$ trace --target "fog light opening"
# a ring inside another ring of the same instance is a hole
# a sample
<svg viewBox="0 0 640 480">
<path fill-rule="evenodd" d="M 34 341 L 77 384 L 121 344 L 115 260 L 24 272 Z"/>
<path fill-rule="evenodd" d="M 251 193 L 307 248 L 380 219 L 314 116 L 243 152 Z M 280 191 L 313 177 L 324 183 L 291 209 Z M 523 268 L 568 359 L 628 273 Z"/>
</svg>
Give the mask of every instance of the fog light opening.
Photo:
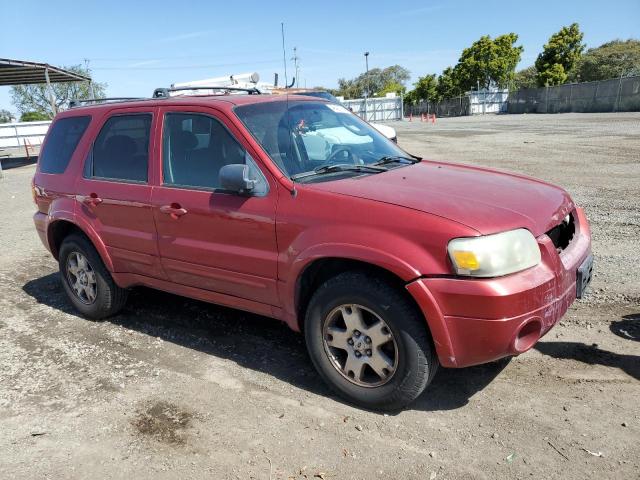
<svg viewBox="0 0 640 480">
<path fill-rule="evenodd" d="M 515 339 L 513 347 L 516 353 L 522 353 L 533 347 L 540 337 L 542 324 L 539 320 L 532 320 L 522 326 Z"/>
</svg>

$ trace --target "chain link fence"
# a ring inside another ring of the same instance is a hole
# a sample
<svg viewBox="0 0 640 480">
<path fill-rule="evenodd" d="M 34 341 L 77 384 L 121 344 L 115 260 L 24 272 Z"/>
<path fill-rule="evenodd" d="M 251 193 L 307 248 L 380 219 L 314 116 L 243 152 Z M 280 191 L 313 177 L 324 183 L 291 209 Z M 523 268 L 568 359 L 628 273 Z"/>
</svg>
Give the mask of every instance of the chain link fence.
<svg viewBox="0 0 640 480">
<path fill-rule="evenodd" d="M 438 117 L 462 116 L 471 115 L 471 104 L 469 96 L 461 96 L 453 98 L 447 99 L 440 102 L 434 102 L 422 101 L 414 105 L 409 105 L 405 106 L 405 117 L 412 116 L 418 117 L 424 114 L 434 114 Z"/>
<path fill-rule="evenodd" d="M 640 76 L 632 76 L 601 81 L 589 82 L 531 89 L 523 89 L 515 91 L 473 92 L 463 96 L 447 99 L 440 102 L 420 102 L 414 105 L 405 105 L 405 117 L 436 113 L 438 117 L 461 116 L 489 113 L 556 113 L 579 112 L 621 112 L 640 111 Z"/>
<path fill-rule="evenodd" d="M 619 112 L 640 111 L 640 76 L 634 76 L 600 81 L 571 84 L 533 89 L 523 89 L 509 93 L 507 113 L 556 113 L 579 112 Z"/>
</svg>

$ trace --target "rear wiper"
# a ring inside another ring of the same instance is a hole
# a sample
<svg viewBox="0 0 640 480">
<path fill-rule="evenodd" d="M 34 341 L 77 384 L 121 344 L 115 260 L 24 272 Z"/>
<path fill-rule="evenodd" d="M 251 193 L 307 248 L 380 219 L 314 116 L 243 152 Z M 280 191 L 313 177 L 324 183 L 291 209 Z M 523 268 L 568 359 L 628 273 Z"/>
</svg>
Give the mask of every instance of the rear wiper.
<svg viewBox="0 0 640 480">
<path fill-rule="evenodd" d="M 409 157 L 401 156 L 384 156 L 376 162 L 371 165 L 375 166 L 379 166 L 388 164 L 393 163 L 404 163 L 413 164 L 417 163 L 421 161 L 421 159 Z"/>
<path fill-rule="evenodd" d="M 374 173 L 380 173 L 386 171 L 387 169 L 378 165 L 368 165 L 364 164 L 360 165 L 350 164 L 336 164 L 332 165 L 327 165 L 315 168 L 313 171 L 305 172 L 290 176 L 293 180 L 312 176 L 330 173 L 346 171 Z"/>
</svg>

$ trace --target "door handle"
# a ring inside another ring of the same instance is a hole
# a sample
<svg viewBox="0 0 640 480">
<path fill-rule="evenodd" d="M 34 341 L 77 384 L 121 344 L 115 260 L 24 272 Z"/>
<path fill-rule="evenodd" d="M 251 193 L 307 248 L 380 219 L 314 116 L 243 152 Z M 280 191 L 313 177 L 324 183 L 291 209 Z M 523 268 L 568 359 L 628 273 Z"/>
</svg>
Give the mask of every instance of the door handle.
<svg viewBox="0 0 640 480">
<path fill-rule="evenodd" d="M 94 207 L 98 205 L 104 201 L 95 193 L 91 193 L 91 194 L 82 198 L 82 202 L 86 205 Z"/>
<path fill-rule="evenodd" d="M 183 208 L 177 203 L 173 203 L 170 205 L 164 205 L 159 208 L 160 212 L 166 214 L 170 215 L 172 219 L 177 219 L 187 213 L 187 210 Z"/>
</svg>

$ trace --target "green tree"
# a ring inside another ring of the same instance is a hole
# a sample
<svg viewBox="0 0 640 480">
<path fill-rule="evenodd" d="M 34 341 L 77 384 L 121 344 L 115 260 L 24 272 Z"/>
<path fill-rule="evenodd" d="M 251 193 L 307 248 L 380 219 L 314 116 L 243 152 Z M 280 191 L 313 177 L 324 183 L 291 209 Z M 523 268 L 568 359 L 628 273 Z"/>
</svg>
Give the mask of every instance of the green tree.
<svg viewBox="0 0 640 480">
<path fill-rule="evenodd" d="M 625 41 L 619 40 L 615 40 L 589 50 L 582 56 L 575 69 L 576 71 L 575 80 L 580 81 L 590 81 L 603 80 L 623 76 L 640 75 L 640 40 L 630 39 Z"/>
<path fill-rule="evenodd" d="M 438 78 L 436 90 L 437 92 L 437 96 L 439 100 L 456 97 L 464 93 L 460 87 L 457 80 L 457 74 L 454 68 L 450 67 L 447 67 Z"/>
<path fill-rule="evenodd" d="M 33 84 L 31 85 L 17 85 L 11 87 L 12 102 L 21 114 L 29 112 L 37 112 L 44 115 L 50 120 L 54 115 L 49 98 L 49 93 L 46 84 Z M 91 90 L 88 82 L 71 82 L 67 83 L 55 83 L 51 84 L 54 102 L 58 111 L 68 108 L 69 102 L 74 99 L 86 99 L 92 97 Z M 93 84 L 93 92 L 96 98 L 105 98 L 106 83 L 94 83 Z M 90 71 L 82 66 L 77 64 L 76 66 L 64 67 L 67 70 L 84 75 L 90 76 Z"/>
<path fill-rule="evenodd" d="M 549 67 L 545 70 L 537 73 L 536 79 L 539 86 L 546 86 L 561 85 L 567 82 L 568 76 L 561 64 L 555 63 Z"/>
<path fill-rule="evenodd" d="M 49 120 L 49 117 L 45 114 L 41 112 L 26 112 L 21 115 L 20 120 L 20 121 L 24 122 L 35 121 L 42 121 Z"/>
<path fill-rule="evenodd" d="M 530 66 L 515 73 L 513 84 L 514 89 L 537 88 L 537 71 L 535 66 Z"/>
<path fill-rule="evenodd" d="M 410 72 L 405 68 L 401 66 L 396 64 L 386 68 L 381 71 L 381 76 L 384 86 L 394 83 L 403 85 L 410 77 Z"/>
<path fill-rule="evenodd" d="M 568 27 L 564 26 L 561 30 L 551 36 L 548 42 L 544 46 L 543 50 L 538 56 L 536 60 L 535 65 L 537 72 L 537 81 L 539 86 L 552 85 L 558 85 L 564 83 L 572 72 L 584 50 L 585 46 L 582 42 L 584 34 L 580 30 L 578 23 L 574 23 Z"/>
<path fill-rule="evenodd" d="M 9 123 L 12 121 L 13 117 L 12 113 L 9 111 L 5 109 L 0 109 L 0 124 L 5 123 Z"/>
<path fill-rule="evenodd" d="M 409 92 L 405 98 L 406 102 L 404 103 L 414 104 L 423 101 L 436 102 L 438 98 L 437 88 L 438 82 L 436 74 L 429 74 L 418 78 L 418 81 L 414 85 L 415 88 Z"/>
<path fill-rule="evenodd" d="M 501 87 L 507 87 L 513 80 L 516 67 L 520 60 L 523 46 L 514 46 L 518 39 L 518 34 L 510 33 L 499 36 L 492 40 L 490 36 L 483 36 L 468 48 L 464 49 L 458 63 L 453 71 L 454 82 L 462 92 L 467 91 L 477 86 L 488 88 L 494 85 Z"/>
<path fill-rule="evenodd" d="M 375 93 L 375 96 L 380 97 L 384 97 L 388 93 L 395 93 L 398 95 L 405 93 L 406 89 L 402 84 L 395 82 L 391 82 L 385 85 L 383 89 Z"/>
<path fill-rule="evenodd" d="M 340 78 L 338 81 L 338 94 L 348 99 L 355 98 L 362 98 L 367 91 L 369 96 L 373 96 L 377 93 L 385 91 L 397 91 L 399 86 L 404 88 L 404 84 L 410 77 L 410 72 L 405 68 L 399 65 L 394 65 L 383 69 L 374 68 L 364 73 L 353 79 L 348 79 Z"/>
</svg>

